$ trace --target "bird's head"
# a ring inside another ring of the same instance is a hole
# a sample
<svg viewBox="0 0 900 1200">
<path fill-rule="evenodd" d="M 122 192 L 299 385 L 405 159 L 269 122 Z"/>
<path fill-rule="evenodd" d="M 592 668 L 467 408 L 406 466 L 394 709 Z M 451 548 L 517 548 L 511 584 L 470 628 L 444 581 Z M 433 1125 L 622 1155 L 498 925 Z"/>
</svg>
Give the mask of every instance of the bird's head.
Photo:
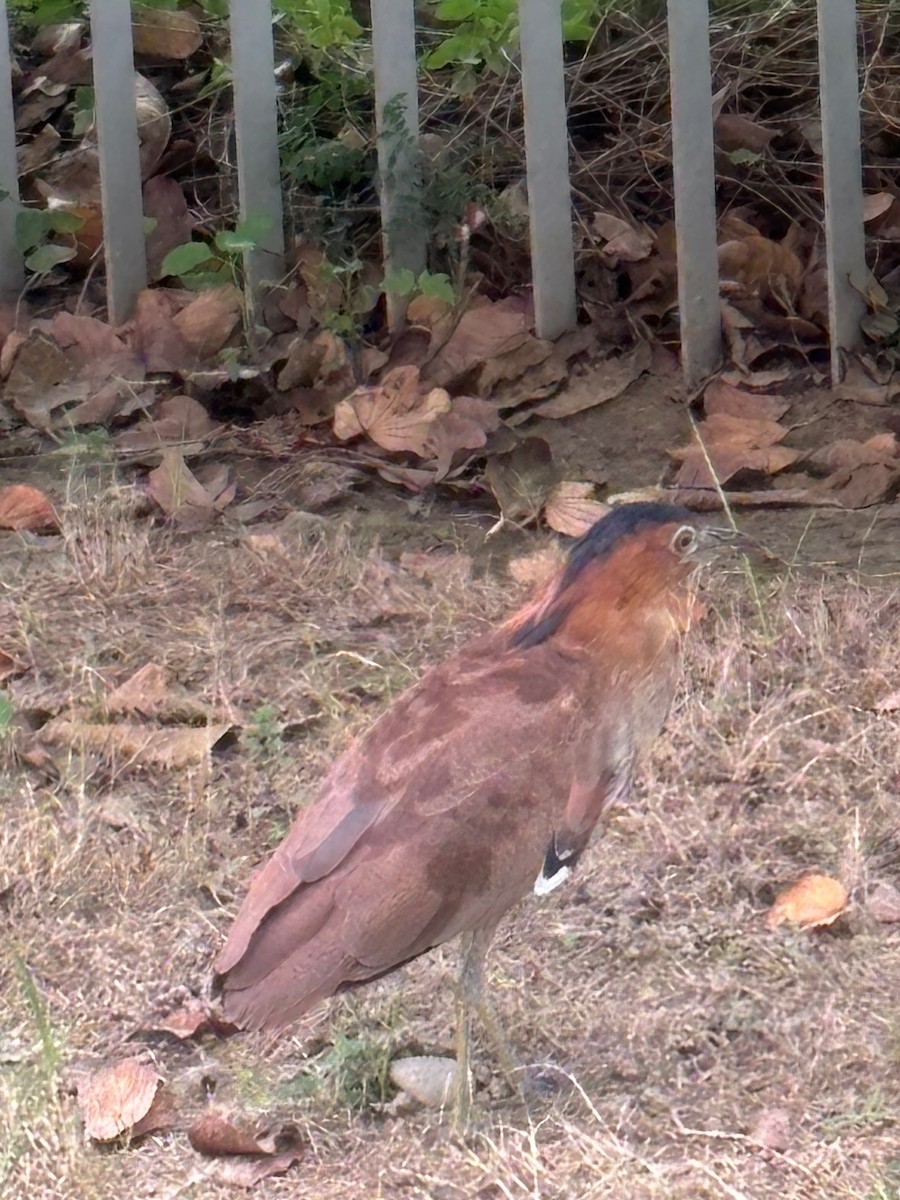
<svg viewBox="0 0 900 1200">
<path fill-rule="evenodd" d="M 559 633 L 581 643 L 594 641 L 615 627 L 627 628 L 646 616 L 669 615 L 681 629 L 689 625 L 695 608 L 691 582 L 699 566 L 708 561 L 724 544 L 735 539 L 734 531 L 713 527 L 686 508 L 659 503 L 643 502 L 621 505 L 599 520 L 572 546 L 565 565 L 509 623 L 511 646 L 525 648 L 538 644 Z"/>
</svg>

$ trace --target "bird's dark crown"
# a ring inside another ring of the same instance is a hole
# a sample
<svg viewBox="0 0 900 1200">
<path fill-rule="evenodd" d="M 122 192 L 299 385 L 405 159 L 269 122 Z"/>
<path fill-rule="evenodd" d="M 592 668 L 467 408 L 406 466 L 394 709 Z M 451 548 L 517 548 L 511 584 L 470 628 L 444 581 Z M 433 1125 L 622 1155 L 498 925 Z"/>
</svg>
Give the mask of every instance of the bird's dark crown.
<svg viewBox="0 0 900 1200">
<path fill-rule="evenodd" d="M 690 523 L 696 520 L 695 515 L 686 507 L 654 502 L 636 502 L 615 508 L 597 522 L 572 545 L 561 581 L 561 591 L 569 586 L 588 564 L 608 557 L 621 541 L 649 527 L 673 523 Z"/>
<path fill-rule="evenodd" d="M 567 562 L 554 588 L 552 601 L 529 617 L 513 631 L 509 644 L 516 648 L 526 648 L 543 642 L 560 628 L 568 613 L 569 606 L 563 598 L 588 565 L 606 560 L 624 540 L 648 529 L 668 524 L 689 524 L 696 520 L 695 514 L 685 507 L 655 502 L 634 502 L 614 509 L 598 521 L 574 543 L 569 553 Z"/>
</svg>

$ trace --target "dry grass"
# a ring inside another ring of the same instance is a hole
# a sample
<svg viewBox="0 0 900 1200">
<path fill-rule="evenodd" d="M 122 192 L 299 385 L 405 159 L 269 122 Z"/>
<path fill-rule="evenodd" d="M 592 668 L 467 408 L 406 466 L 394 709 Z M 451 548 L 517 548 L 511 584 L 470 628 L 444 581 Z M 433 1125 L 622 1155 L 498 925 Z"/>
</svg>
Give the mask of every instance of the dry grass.
<svg viewBox="0 0 900 1200">
<path fill-rule="evenodd" d="M 222 530 L 184 540 L 133 521 L 124 493 L 75 497 L 61 539 L 32 548 L 11 537 L 1 544 L 0 643 L 35 666 L 9 689 L 20 720 L 36 723 L 53 713 L 99 714 L 108 686 L 152 660 L 197 701 L 246 729 L 205 771 L 164 773 L 69 752 L 36 769 L 7 751 L 0 850 L 0 1195 L 6 1197 L 225 1196 L 180 1131 L 103 1153 L 82 1143 L 72 1093 L 81 1072 L 146 1046 L 189 1114 L 210 1096 L 300 1123 L 310 1143 L 309 1155 L 289 1176 L 260 1185 L 260 1195 L 477 1198 L 806 1198 L 896 1200 L 900 1194 L 900 926 L 879 925 L 866 908 L 867 891 L 879 880 L 900 884 L 900 748 L 896 716 L 875 713 L 872 701 L 895 689 L 900 668 L 900 601 L 887 589 L 784 579 L 762 585 L 764 622 L 740 575 L 714 582 L 711 615 L 692 649 L 688 684 L 633 806 L 615 813 L 573 886 L 525 908 L 502 930 L 490 970 L 498 1004 L 524 1056 L 560 1068 L 562 1085 L 522 1106 L 503 1098 L 485 1063 L 481 1080 L 484 1125 L 466 1146 L 447 1140 L 433 1115 L 395 1116 L 379 1102 L 387 1062 L 397 1051 L 448 1050 L 451 1042 L 453 948 L 444 948 L 353 998 L 334 1002 L 316 1043 L 289 1037 L 270 1047 L 252 1038 L 185 1046 L 143 1033 L 190 989 L 198 992 L 252 864 L 275 842 L 339 745 L 428 661 L 505 609 L 514 590 L 490 571 L 477 583 L 452 570 L 433 584 L 394 563 L 350 526 L 296 524 L 282 550 Z M 842 876 L 853 905 L 833 928 L 813 933 L 766 929 L 762 915 L 780 887 L 813 868 Z M 792 1138 L 784 1154 L 759 1148 L 748 1136 L 760 1112 L 777 1107 L 789 1112 Z M 432 532 L 421 524 L 411 534 L 427 545 Z"/>
</svg>

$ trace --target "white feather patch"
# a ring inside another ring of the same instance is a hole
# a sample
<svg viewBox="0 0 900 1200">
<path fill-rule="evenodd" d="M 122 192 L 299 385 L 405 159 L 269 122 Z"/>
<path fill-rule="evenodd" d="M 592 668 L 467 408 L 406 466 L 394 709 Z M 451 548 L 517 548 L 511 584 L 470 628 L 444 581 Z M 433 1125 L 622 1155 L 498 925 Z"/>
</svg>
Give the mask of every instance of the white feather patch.
<svg viewBox="0 0 900 1200">
<path fill-rule="evenodd" d="M 542 870 L 535 882 L 533 890 L 535 895 L 540 896 L 546 895 L 565 882 L 571 873 L 571 868 L 568 866 L 562 866 L 551 876 L 546 876 Z"/>
</svg>

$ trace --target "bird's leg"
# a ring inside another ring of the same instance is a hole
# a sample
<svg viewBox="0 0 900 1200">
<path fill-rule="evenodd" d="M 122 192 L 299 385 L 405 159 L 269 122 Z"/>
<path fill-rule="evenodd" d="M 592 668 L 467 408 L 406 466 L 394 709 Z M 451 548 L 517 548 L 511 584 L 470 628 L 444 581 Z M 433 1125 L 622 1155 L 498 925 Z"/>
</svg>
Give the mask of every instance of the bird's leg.
<svg viewBox="0 0 900 1200">
<path fill-rule="evenodd" d="M 458 1130 L 465 1129 L 471 1109 L 472 1089 L 469 1052 L 473 1013 L 477 1012 L 484 1026 L 500 1065 L 512 1089 L 521 1095 L 521 1087 L 518 1081 L 518 1065 L 494 1008 L 484 991 L 484 964 L 493 936 L 494 928 L 477 930 L 463 935 L 463 958 L 457 998 L 457 1068 L 454 1122 Z"/>
</svg>

